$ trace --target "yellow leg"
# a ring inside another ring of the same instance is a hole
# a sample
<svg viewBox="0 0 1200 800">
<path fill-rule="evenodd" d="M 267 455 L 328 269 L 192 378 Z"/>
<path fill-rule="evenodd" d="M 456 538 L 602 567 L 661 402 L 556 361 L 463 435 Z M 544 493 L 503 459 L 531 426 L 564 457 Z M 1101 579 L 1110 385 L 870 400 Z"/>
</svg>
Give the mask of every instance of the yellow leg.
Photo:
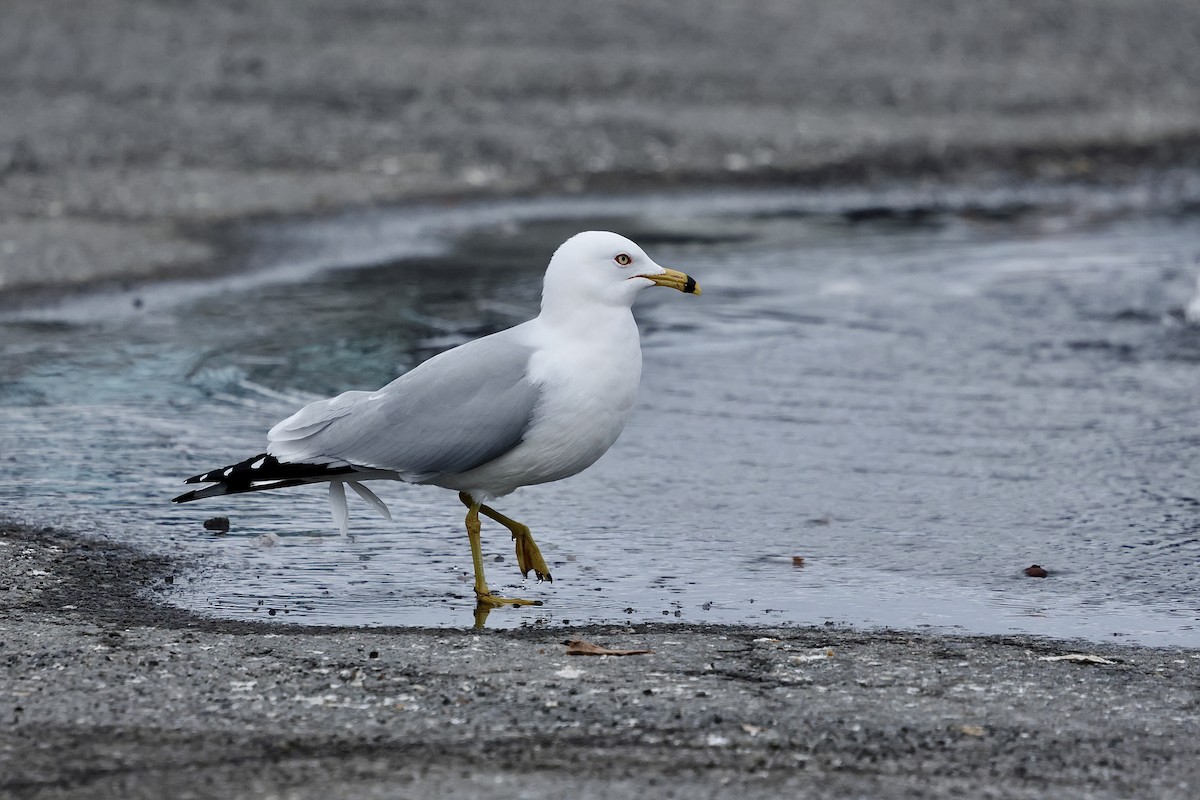
<svg viewBox="0 0 1200 800">
<path fill-rule="evenodd" d="M 542 556 L 527 526 L 508 517 L 498 512 L 486 505 L 480 505 L 480 512 L 509 529 L 515 542 L 515 547 L 518 565 L 523 577 L 527 577 L 528 572 L 532 569 L 538 579 L 553 582 L 549 568 Z"/>
<path fill-rule="evenodd" d="M 518 605 L 542 605 L 541 601 L 535 601 L 495 596 L 488 589 L 485 578 L 480 535 L 481 527 L 479 516 L 481 504 L 474 502 L 466 493 L 460 493 L 460 499 L 469 507 L 465 522 L 472 553 L 475 581 L 474 588 L 479 606 Z"/>
</svg>

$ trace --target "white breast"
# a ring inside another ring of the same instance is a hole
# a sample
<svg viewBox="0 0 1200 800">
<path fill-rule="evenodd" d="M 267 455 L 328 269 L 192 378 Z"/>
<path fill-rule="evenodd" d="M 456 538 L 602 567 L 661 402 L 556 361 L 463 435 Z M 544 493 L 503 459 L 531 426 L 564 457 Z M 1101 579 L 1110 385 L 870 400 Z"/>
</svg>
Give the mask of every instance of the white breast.
<svg viewBox="0 0 1200 800">
<path fill-rule="evenodd" d="M 523 442 L 507 454 L 483 466 L 457 476 L 446 476 L 437 484 L 466 491 L 479 499 L 500 497 L 521 486 L 558 480 L 578 473 L 598 460 L 618 438 L 636 399 L 641 369 L 640 339 L 632 315 L 626 308 L 624 314 L 591 327 L 583 336 L 571 331 L 535 331 L 543 345 L 530 360 L 529 377 L 542 388 L 542 396 Z"/>
</svg>

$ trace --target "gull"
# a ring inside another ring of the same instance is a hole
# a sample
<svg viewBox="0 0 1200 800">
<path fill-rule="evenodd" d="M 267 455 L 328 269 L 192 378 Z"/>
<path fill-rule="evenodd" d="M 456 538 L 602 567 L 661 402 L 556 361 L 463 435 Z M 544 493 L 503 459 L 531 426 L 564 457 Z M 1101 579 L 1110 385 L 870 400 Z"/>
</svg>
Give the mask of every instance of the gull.
<svg viewBox="0 0 1200 800">
<path fill-rule="evenodd" d="M 480 514 L 501 524 L 512 533 L 520 573 L 551 581 L 553 577 L 527 527 L 486 505 L 521 487 L 555 481 L 575 475 L 595 463 L 619 437 L 634 404 L 641 374 L 640 336 L 630 307 L 641 290 L 658 285 L 697 295 L 701 291 L 691 276 L 656 264 L 635 242 L 612 232 L 590 231 L 572 236 L 553 253 L 544 277 L 540 312 L 534 319 L 437 354 L 376 391 L 350 391 L 308 404 L 269 430 L 265 453 L 190 478 L 185 482 L 212 484 L 172 499 L 183 503 L 210 497 L 328 482 L 333 520 L 344 536 L 348 528 L 346 485 L 390 521 L 388 506 L 361 482 L 380 478 L 453 489 L 467 509 L 465 523 L 473 560 L 474 589 L 479 607 L 541 604 L 535 601 L 496 596 L 487 588 L 482 557 Z"/>
</svg>

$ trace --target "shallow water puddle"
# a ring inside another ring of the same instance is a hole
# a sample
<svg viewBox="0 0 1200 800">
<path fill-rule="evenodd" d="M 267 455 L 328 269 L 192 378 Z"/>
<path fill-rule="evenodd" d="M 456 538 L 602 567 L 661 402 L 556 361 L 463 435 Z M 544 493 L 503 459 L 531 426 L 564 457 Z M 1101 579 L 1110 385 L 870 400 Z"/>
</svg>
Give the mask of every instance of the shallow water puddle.
<svg viewBox="0 0 1200 800">
<path fill-rule="evenodd" d="M 85 300 L 0 319 L 0 502 L 5 513 L 104 534 L 155 550 L 203 556 L 201 574 L 176 579 L 171 601 L 210 614 L 325 624 L 471 625 L 470 554 L 453 492 L 375 482 L 397 521 L 389 525 L 352 497 L 350 539 L 335 536 L 322 487 L 170 506 L 183 477 L 257 453 L 268 427 L 312 396 L 381 385 L 431 354 L 535 314 L 541 271 L 555 245 L 576 230 L 602 226 L 635 237 L 660 263 L 684 269 L 701 281 L 702 298 L 650 290 L 637 309 L 644 332 L 645 367 L 639 407 L 620 441 L 594 469 L 560 484 L 524 489 L 496 505 L 531 526 L 555 574 L 554 585 L 521 581 L 506 531 L 484 525 L 488 579 L 497 590 L 545 600 L 543 608 L 494 611 L 489 626 L 639 621 L 799 624 L 824 622 L 1106 638 L 1200 646 L 1200 483 L 1200 334 L 1170 316 L 1188 298 L 1200 259 L 1200 228 L 1193 219 L 1041 212 L 1004 203 L 966 213 L 931 209 L 905 212 L 774 195 L 661 200 L 531 203 L 376 214 L 266 232 L 247 259 L 261 270 L 217 283 L 157 287 L 138 294 Z M 231 532 L 214 536 L 201 525 L 214 516 L 229 516 Z M 1034 562 L 1050 571 L 1042 580 L 1021 573 Z"/>
</svg>

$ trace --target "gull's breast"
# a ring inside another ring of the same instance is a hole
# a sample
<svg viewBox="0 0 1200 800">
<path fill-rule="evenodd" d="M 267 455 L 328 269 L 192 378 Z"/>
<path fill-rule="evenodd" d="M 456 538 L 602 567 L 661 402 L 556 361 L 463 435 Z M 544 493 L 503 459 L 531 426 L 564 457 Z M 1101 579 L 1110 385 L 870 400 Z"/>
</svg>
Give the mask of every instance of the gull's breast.
<svg viewBox="0 0 1200 800">
<path fill-rule="evenodd" d="M 521 486 L 555 481 L 576 474 L 596 462 L 619 437 L 636 399 L 641 369 L 640 344 L 634 327 L 631 341 L 582 342 L 545 349 L 531 358 L 528 376 L 541 387 L 542 392 L 526 435 L 517 447 L 488 464 L 438 483 L 477 494 L 499 497 Z"/>
</svg>

